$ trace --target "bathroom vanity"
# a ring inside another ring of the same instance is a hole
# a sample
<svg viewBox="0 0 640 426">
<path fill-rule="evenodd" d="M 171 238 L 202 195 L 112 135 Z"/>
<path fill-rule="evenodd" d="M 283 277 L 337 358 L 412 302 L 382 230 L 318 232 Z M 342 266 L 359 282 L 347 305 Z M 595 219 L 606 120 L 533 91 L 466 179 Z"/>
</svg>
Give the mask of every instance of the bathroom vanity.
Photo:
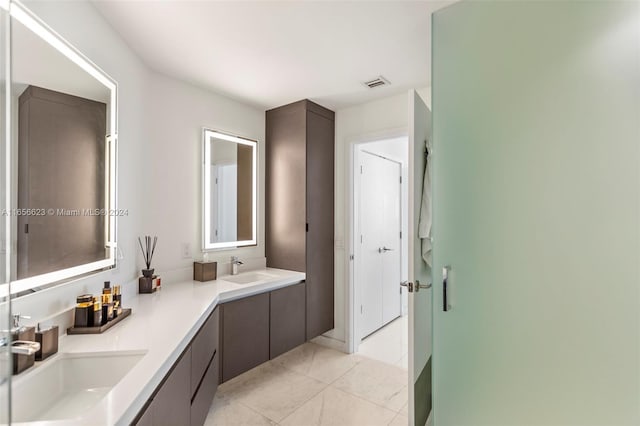
<svg viewBox="0 0 640 426">
<path fill-rule="evenodd" d="M 163 285 L 162 290 L 150 295 L 138 295 L 128 301 L 134 312 L 127 321 L 101 335 L 64 336 L 60 339 L 59 353 L 16 377 L 13 384 L 15 423 L 38 421 L 42 424 L 138 424 L 142 425 L 183 424 L 202 425 L 205 419 L 218 384 L 254 367 L 304 342 L 304 301 L 305 274 L 297 272 L 268 268 L 206 282 L 189 281 Z M 87 395 L 85 387 L 102 389 L 90 407 L 73 400 Z M 77 381 L 78 388 L 73 388 L 73 398 L 61 393 Z M 37 399 L 27 393 L 37 391 Z M 88 379 L 77 380 L 81 376 Z"/>
</svg>

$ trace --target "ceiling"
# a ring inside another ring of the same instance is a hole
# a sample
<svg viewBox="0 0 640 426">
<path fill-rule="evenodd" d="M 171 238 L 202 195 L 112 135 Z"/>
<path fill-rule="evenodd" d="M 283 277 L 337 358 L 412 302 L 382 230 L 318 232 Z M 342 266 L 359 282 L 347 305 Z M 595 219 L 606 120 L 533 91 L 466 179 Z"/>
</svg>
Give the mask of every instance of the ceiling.
<svg viewBox="0 0 640 426">
<path fill-rule="evenodd" d="M 258 107 L 268 109 L 306 98 L 336 109 L 409 90 L 430 85 L 430 13 L 452 2 L 434 1 L 405 2 L 401 1 L 255 1 L 106 1 L 94 0 L 95 7 L 151 69 Z M 362 83 L 381 75 L 390 81 L 391 86 L 369 89 Z"/>
</svg>

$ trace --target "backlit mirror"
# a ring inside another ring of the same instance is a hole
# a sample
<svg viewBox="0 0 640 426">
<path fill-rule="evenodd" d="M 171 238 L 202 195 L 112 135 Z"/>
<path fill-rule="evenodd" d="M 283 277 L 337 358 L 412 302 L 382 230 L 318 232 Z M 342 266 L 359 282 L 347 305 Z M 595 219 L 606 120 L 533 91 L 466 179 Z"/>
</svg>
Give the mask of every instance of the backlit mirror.
<svg viewBox="0 0 640 426">
<path fill-rule="evenodd" d="M 252 140 L 204 128 L 203 150 L 203 250 L 218 249 L 252 245 L 256 245 L 256 227 L 257 215 L 256 192 L 257 142 Z"/>
<path fill-rule="evenodd" d="M 2 198 L 10 194 L 10 208 L 3 211 L 10 223 L 5 229 L 3 246 L 9 253 L 11 294 L 21 294 L 42 286 L 113 266 L 115 262 L 115 218 L 123 213 L 115 210 L 116 108 L 116 83 L 78 51 L 58 36 L 19 2 L 10 2 L 9 7 L 11 18 L 11 80 L 8 88 L 11 98 L 11 137 L 6 150 L 11 176 L 3 186 Z"/>
</svg>

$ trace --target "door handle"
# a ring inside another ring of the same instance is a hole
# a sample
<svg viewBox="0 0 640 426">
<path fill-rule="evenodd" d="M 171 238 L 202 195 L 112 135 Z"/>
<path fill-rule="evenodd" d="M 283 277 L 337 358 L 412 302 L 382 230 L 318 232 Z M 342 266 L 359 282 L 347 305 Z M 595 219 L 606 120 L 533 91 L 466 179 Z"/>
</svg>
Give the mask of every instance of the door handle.
<svg viewBox="0 0 640 426">
<path fill-rule="evenodd" d="M 378 252 L 381 253 L 390 251 L 394 251 L 392 250 L 394 249 L 388 248 L 385 246 L 380 248 L 379 247 Z"/>
<path fill-rule="evenodd" d="M 415 285 L 413 282 L 405 281 L 401 282 L 399 286 L 407 287 L 408 291 L 408 292 L 412 293 L 414 292 L 418 293 L 420 289 L 428 289 L 432 287 L 432 285 L 430 284 L 421 284 L 417 279 Z"/>
<path fill-rule="evenodd" d="M 442 271 L 443 275 L 443 311 L 446 312 L 450 310 L 452 306 L 448 304 L 448 283 L 449 273 L 451 269 L 451 266 L 447 265 L 448 266 L 444 266 Z"/>
</svg>

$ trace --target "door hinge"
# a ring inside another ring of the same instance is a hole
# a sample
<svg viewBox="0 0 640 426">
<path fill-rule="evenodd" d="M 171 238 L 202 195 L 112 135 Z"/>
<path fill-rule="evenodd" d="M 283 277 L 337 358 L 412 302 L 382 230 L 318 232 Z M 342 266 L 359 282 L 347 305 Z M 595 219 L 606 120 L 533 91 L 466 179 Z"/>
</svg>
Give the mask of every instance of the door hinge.
<svg viewBox="0 0 640 426">
<path fill-rule="evenodd" d="M 361 315 L 363 312 L 363 305 L 361 305 Z"/>
<path fill-rule="evenodd" d="M 363 242 L 363 237 L 361 233 L 360 243 L 362 244 Z"/>
<path fill-rule="evenodd" d="M 310 224 L 306 223 L 306 232 L 309 232 L 309 225 Z"/>
<path fill-rule="evenodd" d="M 360 166 L 360 173 L 363 174 L 363 166 Z"/>
<path fill-rule="evenodd" d="M 29 231 L 29 224 L 25 224 L 24 227 L 24 233 L 27 233 L 28 235 Z"/>
<path fill-rule="evenodd" d="M 400 231 L 399 236 L 400 234 L 400 239 L 402 239 L 402 231 Z"/>
<path fill-rule="evenodd" d="M 354 260 L 354 256 L 352 253 L 349 258 L 350 258 L 351 262 L 352 261 Z"/>
<path fill-rule="evenodd" d="M 400 176 L 400 180 L 399 178 L 400 181 L 400 184 L 402 184 L 402 176 Z"/>
</svg>

